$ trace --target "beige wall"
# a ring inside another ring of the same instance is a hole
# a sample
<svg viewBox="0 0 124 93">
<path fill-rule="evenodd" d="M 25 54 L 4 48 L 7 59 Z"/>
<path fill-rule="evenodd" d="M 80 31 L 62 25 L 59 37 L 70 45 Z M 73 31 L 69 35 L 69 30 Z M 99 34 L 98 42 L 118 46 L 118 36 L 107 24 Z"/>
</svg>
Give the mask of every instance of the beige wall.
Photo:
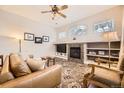
<svg viewBox="0 0 124 93">
<path fill-rule="evenodd" d="M 121 54 L 120 59 L 123 54 L 124 56 L 124 6 L 123 9 L 123 13 L 122 26 L 122 32 L 121 43 L 121 47 L 120 56 Z"/>
<path fill-rule="evenodd" d="M 115 24 L 115 29 L 113 30 L 117 31 L 119 36 L 121 35 L 122 19 L 122 6 L 118 6 L 113 8 L 112 8 L 108 10 L 102 12 L 95 15 L 91 16 L 88 17 L 77 21 L 68 25 L 63 26 L 58 28 L 56 28 L 57 36 L 56 42 L 70 42 L 68 43 L 75 42 L 90 42 L 99 41 L 103 41 L 105 40 L 102 35 L 101 33 L 96 32 L 92 29 L 95 29 L 93 28 L 94 24 L 105 20 L 112 19 L 114 20 Z M 86 33 L 79 37 L 78 36 L 76 40 L 71 39 L 74 37 L 69 36 L 69 32 L 71 28 L 78 26 L 79 25 L 87 25 L 88 27 L 88 29 Z M 66 33 L 66 37 L 62 39 L 60 39 L 59 40 L 58 35 L 61 31 L 62 32 L 65 31 Z M 79 10 L 82 12 L 84 11 Z"/>
<path fill-rule="evenodd" d="M 5 55 L 10 53 L 13 52 L 19 52 L 18 44 L 19 44 L 17 39 L 15 39 L 13 38 L 19 37 L 23 39 L 24 37 L 24 32 L 27 32 L 35 34 L 35 36 L 40 37 L 44 35 L 46 35 L 50 37 L 50 42 L 45 42 L 42 44 L 35 44 L 34 41 L 26 41 L 22 40 L 22 53 L 21 53 L 24 58 L 27 58 L 28 55 L 32 54 L 36 57 L 46 56 L 50 55 L 54 55 L 55 53 L 55 48 L 53 44 L 51 43 L 55 41 L 55 30 L 53 28 L 46 26 L 40 24 L 34 21 L 28 19 L 24 17 L 13 14 L 2 10 L 0 10 L 0 54 L 5 54 Z"/>
</svg>

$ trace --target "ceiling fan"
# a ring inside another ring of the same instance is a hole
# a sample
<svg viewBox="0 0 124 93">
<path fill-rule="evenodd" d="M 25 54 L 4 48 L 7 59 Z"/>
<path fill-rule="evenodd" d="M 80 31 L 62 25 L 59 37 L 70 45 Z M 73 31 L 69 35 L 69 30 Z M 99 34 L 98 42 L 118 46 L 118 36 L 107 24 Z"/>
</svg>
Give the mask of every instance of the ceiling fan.
<svg viewBox="0 0 124 93">
<path fill-rule="evenodd" d="M 67 9 L 69 7 L 66 5 L 60 6 L 60 7 L 56 5 L 50 5 L 51 10 L 49 11 L 41 11 L 41 13 L 52 13 L 53 17 L 52 18 L 53 21 L 54 19 L 57 14 L 63 17 L 64 18 L 68 17 L 59 11 L 61 11 Z"/>
</svg>

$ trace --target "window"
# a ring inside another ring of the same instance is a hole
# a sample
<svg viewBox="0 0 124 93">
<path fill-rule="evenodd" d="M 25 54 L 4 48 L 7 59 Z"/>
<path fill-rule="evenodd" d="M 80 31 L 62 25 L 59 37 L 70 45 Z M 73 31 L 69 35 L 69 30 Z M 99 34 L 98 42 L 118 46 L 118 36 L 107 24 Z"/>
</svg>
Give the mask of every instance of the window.
<svg viewBox="0 0 124 93">
<path fill-rule="evenodd" d="M 88 27 L 85 25 L 81 25 L 83 26 L 78 26 L 71 29 L 71 36 L 80 36 L 84 33 L 86 32 Z"/>
<path fill-rule="evenodd" d="M 98 23 L 94 25 L 95 32 L 110 32 L 114 31 L 114 21 L 112 20 L 108 20 L 106 21 L 105 21 Z"/>
</svg>

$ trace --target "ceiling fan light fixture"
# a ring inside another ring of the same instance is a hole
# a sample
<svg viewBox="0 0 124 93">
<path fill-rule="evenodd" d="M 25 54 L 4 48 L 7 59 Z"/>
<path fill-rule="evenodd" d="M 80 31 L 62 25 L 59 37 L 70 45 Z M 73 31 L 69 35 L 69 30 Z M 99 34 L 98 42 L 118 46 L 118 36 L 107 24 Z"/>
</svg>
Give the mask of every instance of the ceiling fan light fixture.
<svg viewBox="0 0 124 93">
<path fill-rule="evenodd" d="M 64 5 L 59 7 L 60 6 L 54 5 L 49 5 L 51 9 L 50 11 L 41 11 L 41 13 L 52 13 L 52 20 L 54 20 L 57 15 L 61 16 L 61 17 L 65 18 L 68 17 L 64 14 L 60 12 L 60 11 L 64 10 L 68 8 L 68 5 Z"/>
</svg>

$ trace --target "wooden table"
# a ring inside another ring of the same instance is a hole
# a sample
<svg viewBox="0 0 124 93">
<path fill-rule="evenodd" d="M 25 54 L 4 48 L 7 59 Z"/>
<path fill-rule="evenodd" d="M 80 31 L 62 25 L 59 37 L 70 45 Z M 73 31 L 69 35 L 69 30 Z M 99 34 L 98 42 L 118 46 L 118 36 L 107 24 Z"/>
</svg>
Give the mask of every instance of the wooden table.
<svg viewBox="0 0 124 93">
<path fill-rule="evenodd" d="M 0 55 L 0 62 L 1 60 L 0 66 L 3 66 L 3 55 Z"/>
<path fill-rule="evenodd" d="M 2 67 L 0 67 L 0 74 L 2 70 Z"/>
<path fill-rule="evenodd" d="M 53 62 L 53 65 L 55 65 L 55 57 L 52 57 L 48 56 L 46 57 L 41 57 L 42 60 L 47 60 L 47 65 L 49 68 L 50 62 Z"/>
</svg>

